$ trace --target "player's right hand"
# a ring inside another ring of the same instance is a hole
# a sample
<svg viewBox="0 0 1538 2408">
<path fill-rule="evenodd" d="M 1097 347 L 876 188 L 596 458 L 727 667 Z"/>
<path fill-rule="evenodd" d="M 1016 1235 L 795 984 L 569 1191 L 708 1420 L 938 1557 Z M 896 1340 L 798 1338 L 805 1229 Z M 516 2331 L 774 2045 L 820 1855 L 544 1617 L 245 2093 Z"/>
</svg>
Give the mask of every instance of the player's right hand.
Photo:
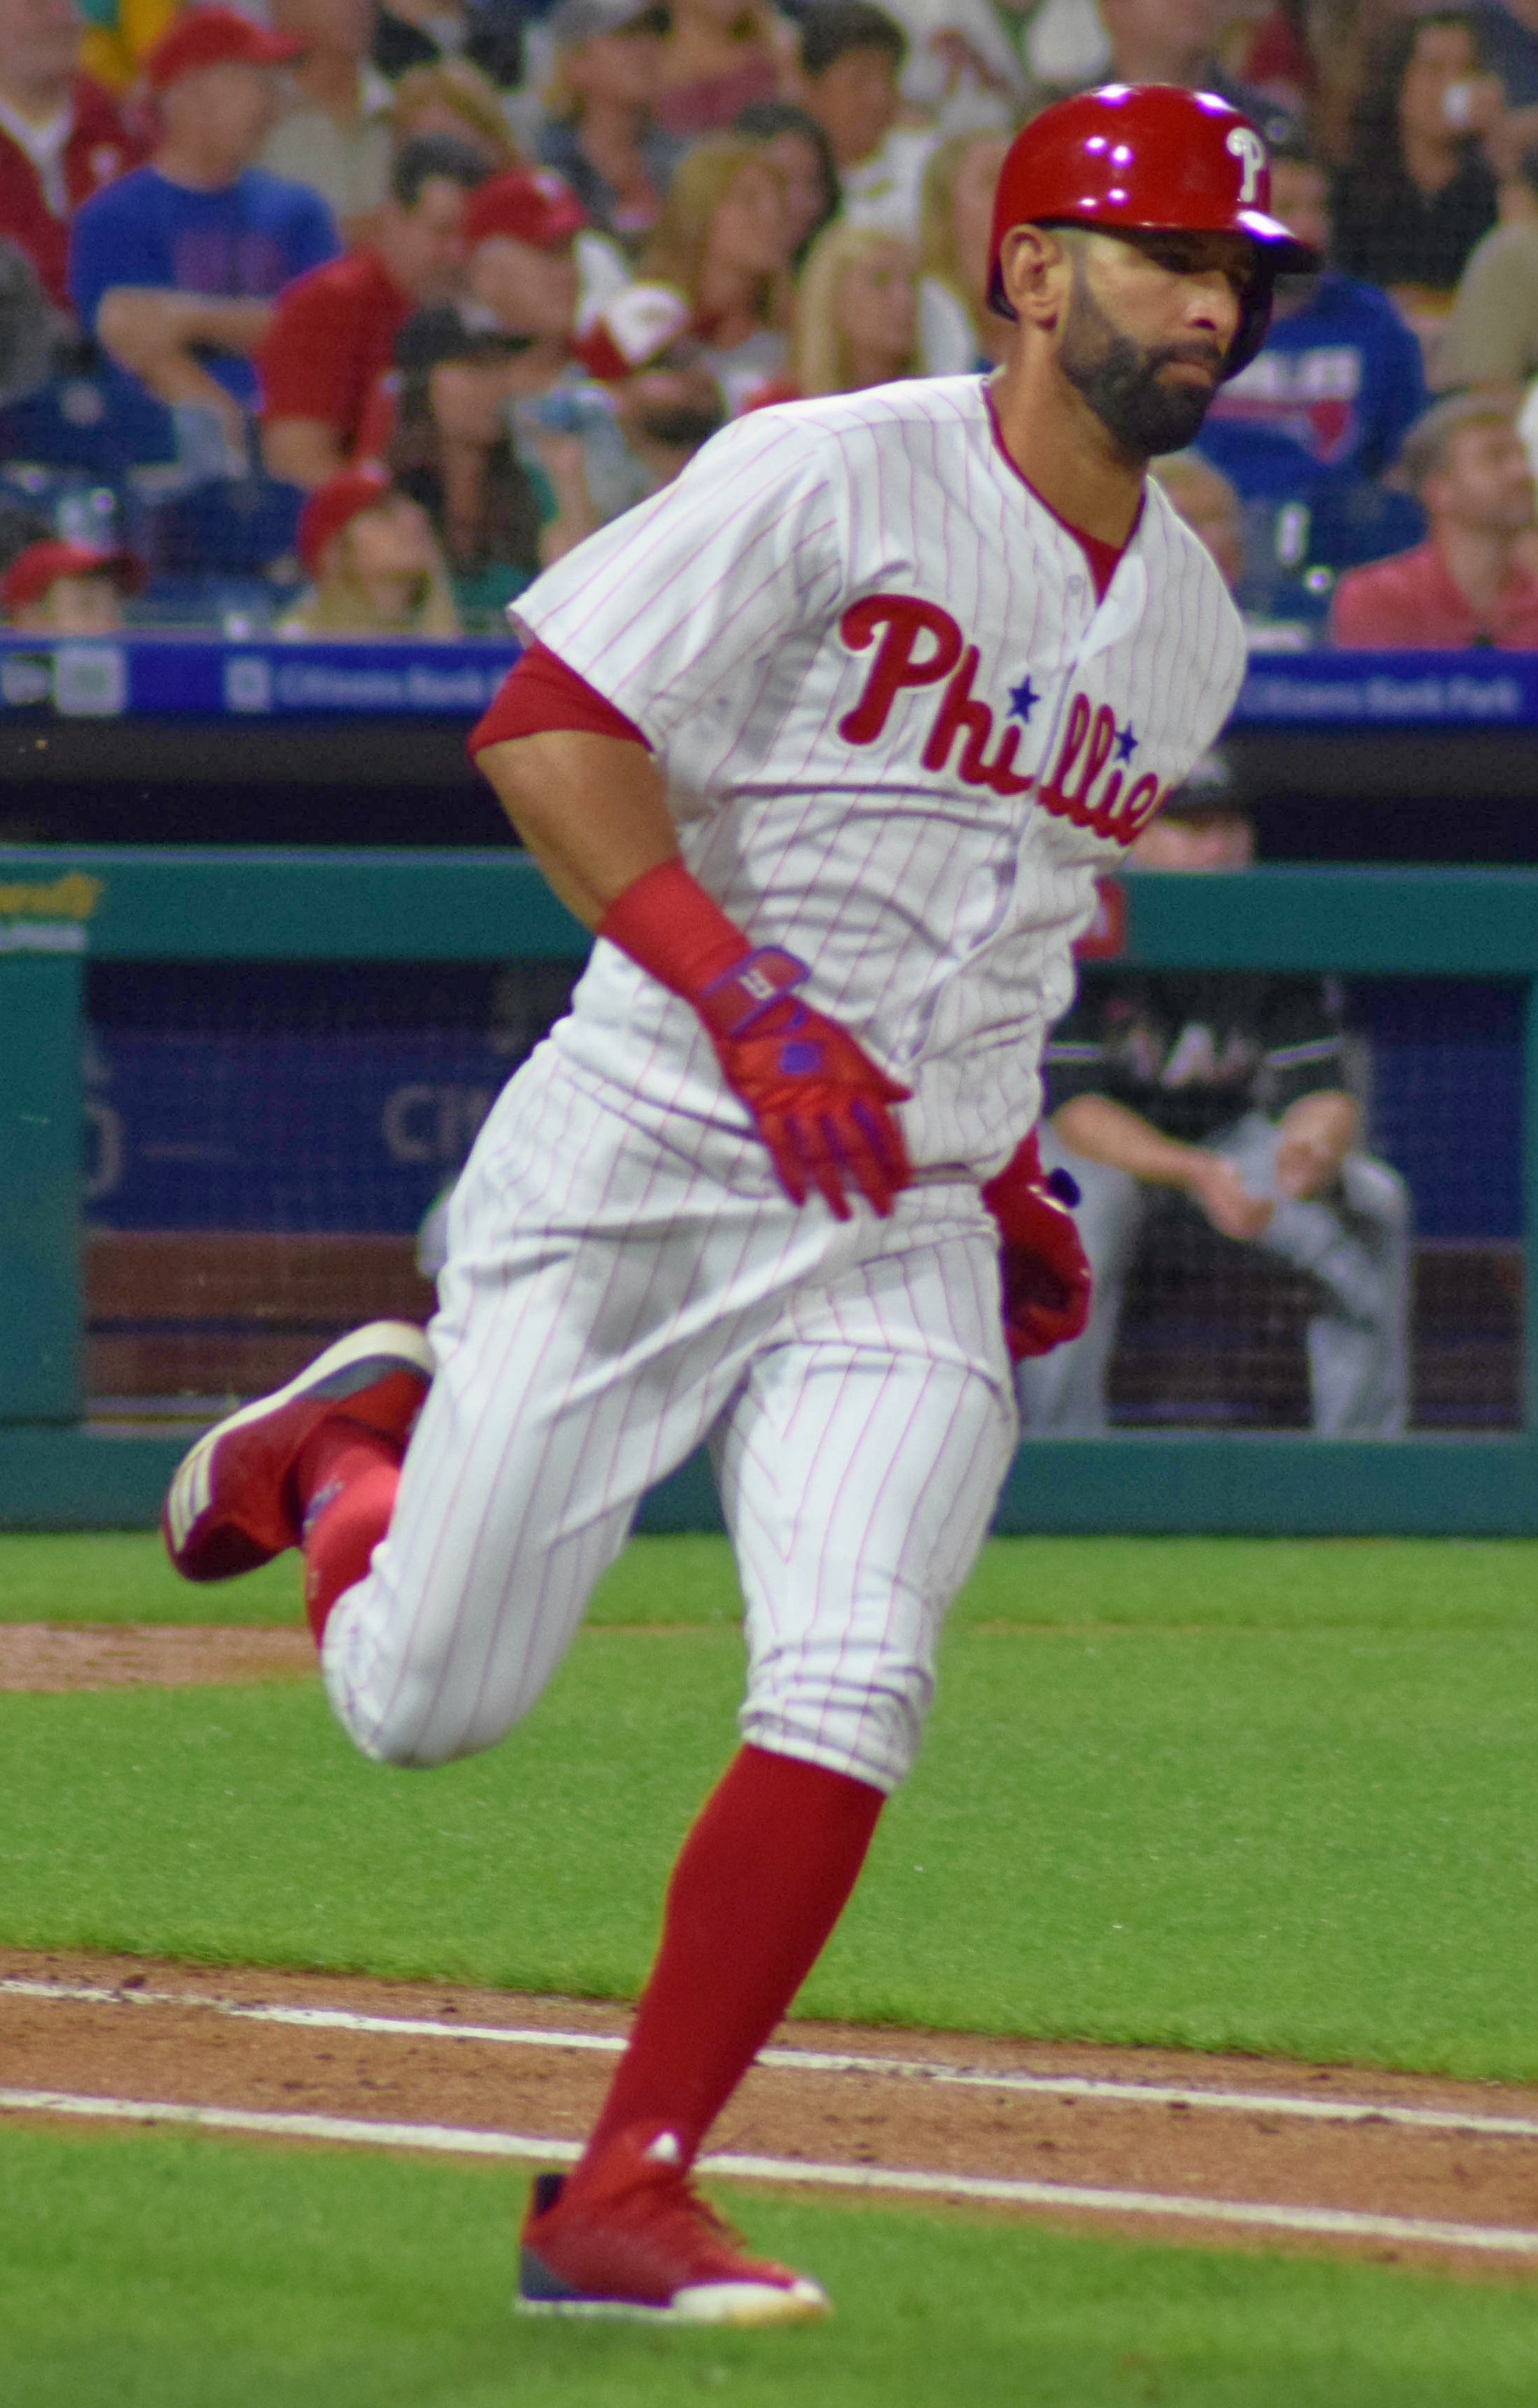
<svg viewBox="0 0 1538 2408">
<path fill-rule="evenodd" d="M 815 1188 L 840 1221 L 852 1218 L 851 1197 L 857 1192 L 884 1218 L 913 1174 L 904 1140 L 891 1107 L 909 1099 L 912 1092 L 887 1077 L 841 1025 L 786 990 L 806 976 L 804 965 L 775 950 L 753 955 L 706 988 L 697 1001 L 727 1081 L 751 1113 L 787 1195 L 801 1206 Z"/>
</svg>

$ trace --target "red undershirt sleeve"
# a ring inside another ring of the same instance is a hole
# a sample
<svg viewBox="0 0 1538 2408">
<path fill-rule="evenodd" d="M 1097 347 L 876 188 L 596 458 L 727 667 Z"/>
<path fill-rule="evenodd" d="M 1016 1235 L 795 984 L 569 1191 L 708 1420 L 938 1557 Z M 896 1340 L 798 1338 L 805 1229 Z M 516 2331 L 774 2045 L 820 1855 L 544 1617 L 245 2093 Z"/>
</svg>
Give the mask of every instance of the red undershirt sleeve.
<svg viewBox="0 0 1538 2408">
<path fill-rule="evenodd" d="M 636 742 L 650 750 L 647 740 L 637 726 L 552 651 L 537 640 L 524 652 L 467 740 L 471 756 L 494 743 L 543 732 L 559 731 L 588 732 Z"/>
</svg>

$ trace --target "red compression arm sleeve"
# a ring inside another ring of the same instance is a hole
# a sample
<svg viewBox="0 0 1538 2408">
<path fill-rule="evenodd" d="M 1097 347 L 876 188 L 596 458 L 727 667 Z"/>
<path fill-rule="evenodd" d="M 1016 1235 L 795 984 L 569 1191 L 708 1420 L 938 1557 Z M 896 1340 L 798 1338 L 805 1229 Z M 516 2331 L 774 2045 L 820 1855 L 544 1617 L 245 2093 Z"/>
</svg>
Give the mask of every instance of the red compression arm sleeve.
<svg viewBox="0 0 1538 2408">
<path fill-rule="evenodd" d="M 641 731 L 555 653 L 536 641 L 520 656 L 491 705 L 467 739 L 471 757 L 492 743 L 539 733 L 564 730 L 593 733 L 633 741 L 650 749 Z"/>
<path fill-rule="evenodd" d="M 691 875 L 680 859 L 662 863 L 635 880 L 611 905 L 597 929 L 672 992 L 694 1002 L 705 985 L 753 951 L 750 941 Z"/>
</svg>

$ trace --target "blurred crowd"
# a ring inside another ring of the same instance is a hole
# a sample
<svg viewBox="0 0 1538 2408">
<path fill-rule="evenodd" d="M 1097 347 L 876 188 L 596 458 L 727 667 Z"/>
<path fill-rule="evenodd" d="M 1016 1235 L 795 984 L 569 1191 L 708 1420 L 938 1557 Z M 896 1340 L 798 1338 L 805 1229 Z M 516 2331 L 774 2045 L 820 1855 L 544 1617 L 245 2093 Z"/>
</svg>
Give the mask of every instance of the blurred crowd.
<svg viewBox="0 0 1538 2408">
<path fill-rule="evenodd" d="M 983 290 L 993 188 L 1013 132 L 1063 93 L 1118 79 L 1215 89 L 1247 111 L 1272 144 L 1274 210 L 1326 254 L 1323 273 L 1284 281 L 1266 348 L 1220 394 L 1196 448 L 1158 472 L 1228 574 L 1258 646 L 1538 644 L 1538 0 L 1410 9 L 1391 0 L 256 0 L 241 9 L 164 0 L 0 0 L 0 599 L 7 625 L 38 634 L 212 628 L 232 636 L 452 637 L 491 631 L 539 568 L 672 477 L 726 420 L 769 403 L 989 367 L 1004 335 Z"/>
</svg>

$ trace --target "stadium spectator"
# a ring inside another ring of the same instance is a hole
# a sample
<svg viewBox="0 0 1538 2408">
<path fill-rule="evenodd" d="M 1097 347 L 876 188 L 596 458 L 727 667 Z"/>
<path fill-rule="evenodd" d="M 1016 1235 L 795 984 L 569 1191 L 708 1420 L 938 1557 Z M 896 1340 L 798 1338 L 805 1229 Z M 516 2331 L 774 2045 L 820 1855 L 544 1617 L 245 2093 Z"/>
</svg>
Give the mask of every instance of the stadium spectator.
<svg viewBox="0 0 1538 2408">
<path fill-rule="evenodd" d="M 1379 483 L 1427 401 L 1419 344 L 1382 292 L 1357 277 L 1328 267 L 1321 273 L 1278 280 L 1272 326 L 1262 351 L 1239 377 L 1220 388 L 1198 439 L 1198 448 L 1235 486 L 1245 507 L 1250 569 L 1243 598 L 1267 617 L 1319 617 L 1331 573 L 1415 541 L 1422 527 L 1415 503 Z M 1300 236 L 1328 257 L 1331 240 L 1325 171 L 1301 150 L 1279 150 L 1272 157 L 1272 208 Z"/>
<path fill-rule="evenodd" d="M 681 164 L 641 263 L 643 275 L 680 291 L 689 303 L 704 365 L 719 384 L 728 415 L 736 415 L 786 371 L 790 284 L 790 223 L 782 180 L 761 145 L 737 136 L 721 136 L 697 146 Z"/>
<path fill-rule="evenodd" d="M 784 194 L 793 268 L 799 269 L 817 236 L 840 213 L 841 192 L 830 144 L 817 121 L 794 102 L 770 101 L 750 104 L 733 120 L 730 132 L 758 142 L 780 175 Z"/>
<path fill-rule="evenodd" d="M 1404 446 L 1402 463 L 1430 521 L 1428 540 L 1407 552 L 1356 569 L 1342 579 L 1334 597 L 1330 630 L 1340 645 L 1459 648 L 1478 644 L 1521 649 L 1538 648 L 1538 580 L 1528 565 L 1535 514 L 1534 480 L 1509 406 L 1493 395 L 1451 397 L 1433 406 L 1412 431 Z"/>
<path fill-rule="evenodd" d="M 1299 129 L 1289 111 L 1263 90 L 1230 76 L 1215 51 L 1227 12 L 1220 0 L 1097 0 L 1110 54 L 1109 65 L 1093 69 L 1086 79 L 1091 82 L 1165 83 L 1217 93 L 1250 118 L 1270 142 L 1296 140 Z"/>
<path fill-rule="evenodd" d="M 613 396 L 616 418 L 635 466 L 636 490 L 632 498 L 640 499 L 669 482 L 725 422 L 722 399 L 716 383 L 697 362 L 665 358 L 620 384 Z"/>
<path fill-rule="evenodd" d="M 570 437 L 542 437 L 537 457 L 525 457 L 510 432 L 510 405 L 515 397 L 516 338 L 476 331 L 453 308 L 424 311 L 404 329 L 396 347 L 400 379 L 395 423 L 386 459 L 395 485 L 426 511 L 447 564 L 455 604 L 465 626 L 503 632 L 505 607 L 546 566 L 593 530 L 594 519 L 583 479 L 581 452 Z"/>
<path fill-rule="evenodd" d="M 654 114 L 661 130 L 682 142 L 723 132 L 744 106 L 775 97 L 784 76 L 777 23 L 767 0 L 668 0 L 670 29 L 663 42 Z"/>
<path fill-rule="evenodd" d="M 449 136 L 476 151 L 492 174 L 525 164 L 511 133 L 493 82 L 465 59 L 451 58 L 408 70 L 394 86 L 394 131 L 398 148 L 427 136 Z"/>
<path fill-rule="evenodd" d="M 661 0 L 562 0 L 546 23 L 556 46 L 554 73 L 545 96 L 546 117 L 537 150 L 541 164 L 558 171 L 573 190 L 593 225 L 623 242 L 643 236 L 654 222 L 680 152 L 679 143 L 659 131 L 652 113 L 658 88 L 661 45 L 671 22 Z"/>
<path fill-rule="evenodd" d="M 907 37 L 895 20 L 870 0 L 817 0 L 801 20 L 798 50 L 798 96 L 826 136 L 841 183 L 843 216 L 851 222 L 878 225 L 912 239 L 917 237 L 922 178 L 935 137 L 929 130 L 899 125 L 899 81 L 907 52 Z"/>
<path fill-rule="evenodd" d="M 53 369 L 61 335 L 67 322 L 45 294 L 38 271 L 30 256 L 14 242 L 0 236 L 0 408 L 32 393 L 47 382 Z"/>
<path fill-rule="evenodd" d="M 568 186 L 553 170 L 516 168 L 487 180 L 473 194 L 466 213 L 465 233 L 469 251 L 467 276 L 467 294 L 498 333 L 519 338 L 521 390 L 531 394 L 551 385 L 568 365 L 579 307 L 581 279 L 574 245 L 587 224 L 586 215 Z"/>
<path fill-rule="evenodd" d="M 372 244 L 316 268 L 284 288 L 256 361 L 262 388 L 261 431 L 264 460 L 270 474 L 309 491 L 336 474 L 354 452 L 373 386 L 393 366 L 395 339 L 415 308 L 451 298 L 462 280 L 465 254 L 464 222 L 467 195 L 486 179 L 479 155 L 455 140 L 440 136 L 419 138 L 402 150 L 392 170 L 389 194 Z"/>
<path fill-rule="evenodd" d="M 1484 71 L 1474 18 L 1463 9 L 1441 9 L 1400 22 L 1388 36 L 1371 80 L 1354 114 L 1350 152 L 1336 174 L 1331 199 L 1336 264 L 1347 273 L 1386 288 L 1410 315 L 1447 305 L 1473 248 L 1497 221 L 1498 180 L 1481 143 L 1498 125 L 1504 108 L 1500 84 Z"/>
<path fill-rule="evenodd" d="M 143 153 L 107 91 L 77 69 L 82 22 L 73 0 L 0 0 L 0 233 L 31 257 L 51 299 L 62 308 L 69 308 L 67 274 L 70 220 L 82 203 L 140 160 Z"/>
<path fill-rule="evenodd" d="M 986 128 L 953 136 L 939 143 L 927 161 L 923 180 L 919 233 L 921 272 L 918 348 L 924 374 L 960 374 L 989 367 L 1000 356 L 1008 329 L 987 306 L 986 287 L 994 194 L 1010 138 L 1007 134 Z"/>
<path fill-rule="evenodd" d="M 1196 449 L 1156 459 L 1151 471 L 1181 518 L 1204 543 L 1230 589 L 1238 589 L 1243 581 L 1245 564 L 1244 526 L 1240 497 L 1234 485 Z"/>
<path fill-rule="evenodd" d="M 500 89 L 517 85 L 524 75 L 523 13 L 508 0 L 381 0 L 377 12 L 371 57 L 381 74 L 393 81 L 413 69 L 466 59 Z"/>
<path fill-rule="evenodd" d="M 1407 1420 L 1408 1195 L 1397 1172 L 1359 1150 L 1359 1111 L 1344 1082 L 1343 1010 L 1332 982 L 1259 972 L 1140 972 L 1085 968 L 1077 1002 L 1048 1040 L 1044 1057 L 1050 1115 L 1041 1130 L 1043 1164 L 1068 1171 L 1081 1190 L 1075 1218 L 1095 1275 L 1091 1320 L 1082 1338 L 1016 1369 L 1022 1414 L 1033 1434 L 1093 1435 L 1108 1427 L 1107 1380 L 1129 1272 L 1140 1249 L 1178 1250 L 1177 1215 L 1194 1211 L 1225 1238 L 1253 1246 L 1311 1275 L 1318 1297 L 1306 1329 L 1313 1426 L 1323 1436 L 1387 1438 L 1401 1435 Z M 1132 851 L 1141 870 L 1242 870 L 1253 857 L 1253 831 L 1219 774 L 1211 783 L 1199 777 L 1170 799 Z"/>
<path fill-rule="evenodd" d="M 270 23 L 302 46 L 292 69 L 288 104 L 264 147 L 260 163 L 271 172 L 307 185 L 324 199 L 347 242 L 367 239 L 385 197 L 392 152 L 392 89 L 368 56 L 374 29 L 374 0 L 270 0 Z"/>
<path fill-rule="evenodd" d="M 148 71 L 164 128 L 152 159 L 86 201 L 73 222 L 70 285 L 82 324 L 94 333 L 118 371 L 113 397 L 133 457 L 158 458 L 176 444 L 166 409 L 190 409 L 218 429 L 229 473 L 242 473 L 248 465 L 246 416 L 259 398 L 254 357 L 271 323 L 273 298 L 294 278 L 337 254 L 338 245 L 330 211 L 310 190 L 253 166 L 279 108 L 276 68 L 295 56 L 295 44 L 226 9 L 209 7 L 180 20 L 151 53 Z"/>
<path fill-rule="evenodd" d="M 0 580 L 0 598 L 8 626 L 19 632 L 59 637 L 89 637 L 111 634 L 122 625 L 122 597 L 141 591 L 147 579 L 143 564 L 126 551 L 101 551 L 63 540 L 49 539 L 31 543 L 13 559 Z"/>
<path fill-rule="evenodd" d="M 387 475 L 376 468 L 347 469 L 309 494 L 298 520 L 298 550 L 312 586 L 297 606 L 279 624 L 282 637 L 406 637 L 453 638 L 462 634 L 444 563 L 424 509 L 394 488 Z"/>
<path fill-rule="evenodd" d="M 917 253 L 913 246 L 878 228 L 838 223 L 826 230 L 812 248 L 797 290 L 792 349 L 792 378 L 795 390 L 805 397 L 855 391 L 915 374 Z"/>
<path fill-rule="evenodd" d="M 1538 213 L 1497 224 L 1472 251 L 1459 280 L 1440 358 L 1440 380 L 1447 389 L 1493 388 L 1505 392 L 1538 376 Z M 1530 153 L 1524 163 L 1524 179 L 1534 210 L 1538 212 L 1537 154 Z"/>
</svg>

